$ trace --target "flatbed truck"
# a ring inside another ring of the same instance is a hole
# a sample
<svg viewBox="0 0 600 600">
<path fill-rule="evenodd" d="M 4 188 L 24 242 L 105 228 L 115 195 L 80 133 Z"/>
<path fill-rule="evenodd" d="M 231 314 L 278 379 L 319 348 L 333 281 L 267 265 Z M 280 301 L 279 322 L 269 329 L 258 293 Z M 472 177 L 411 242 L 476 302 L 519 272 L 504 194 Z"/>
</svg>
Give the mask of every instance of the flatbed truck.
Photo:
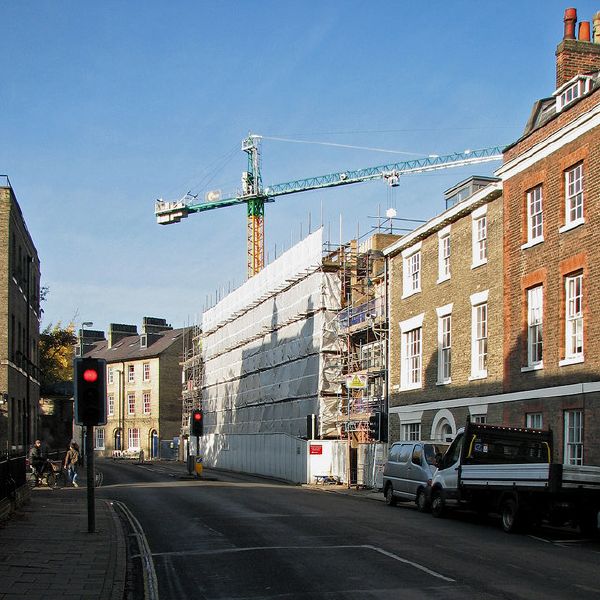
<svg viewBox="0 0 600 600">
<path fill-rule="evenodd" d="M 553 436 L 551 431 L 507 427 L 467 422 L 465 428 L 461 429 L 444 455 L 439 460 L 428 491 L 433 517 L 442 517 L 449 507 L 461 507 L 500 514 L 503 528 L 506 532 L 512 532 L 545 520 L 554 525 L 563 525 L 569 521 L 578 525 L 585 535 L 598 535 L 598 523 L 600 508 L 600 467 L 595 466 L 559 464 L 552 461 Z"/>
</svg>

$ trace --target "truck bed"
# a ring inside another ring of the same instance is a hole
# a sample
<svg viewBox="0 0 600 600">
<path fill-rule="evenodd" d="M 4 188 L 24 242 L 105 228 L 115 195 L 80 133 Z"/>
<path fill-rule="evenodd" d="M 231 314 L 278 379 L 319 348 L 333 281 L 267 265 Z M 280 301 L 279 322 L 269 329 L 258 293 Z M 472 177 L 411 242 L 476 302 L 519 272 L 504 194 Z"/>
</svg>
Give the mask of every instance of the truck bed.
<svg viewBox="0 0 600 600">
<path fill-rule="evenodd" d="M 550 465 L 546 463 L 532 464 L 472 464 L 462 465 L 461 469 L 460 482 L 464 487 L 483 488 L 528 488 L 543 489 L 549 487 L 550 471 Z"/>
</svg>

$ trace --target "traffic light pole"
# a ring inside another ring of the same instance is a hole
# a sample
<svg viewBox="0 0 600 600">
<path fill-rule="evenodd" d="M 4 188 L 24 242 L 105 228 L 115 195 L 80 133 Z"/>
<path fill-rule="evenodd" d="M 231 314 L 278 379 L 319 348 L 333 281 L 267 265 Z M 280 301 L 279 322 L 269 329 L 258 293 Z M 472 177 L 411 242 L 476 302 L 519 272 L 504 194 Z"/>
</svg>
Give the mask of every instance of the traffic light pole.
<svg viewBox="0 0 600 600">
<path fill-rule="evenodd" d="M 94 427 L 88 425 L 86 428 L 85 451 L 87 474 L 87 497 L 88 519 L 88 533 L 95 533 L 95 483 L 94 462 L 93 439 Z"/>
</svg>

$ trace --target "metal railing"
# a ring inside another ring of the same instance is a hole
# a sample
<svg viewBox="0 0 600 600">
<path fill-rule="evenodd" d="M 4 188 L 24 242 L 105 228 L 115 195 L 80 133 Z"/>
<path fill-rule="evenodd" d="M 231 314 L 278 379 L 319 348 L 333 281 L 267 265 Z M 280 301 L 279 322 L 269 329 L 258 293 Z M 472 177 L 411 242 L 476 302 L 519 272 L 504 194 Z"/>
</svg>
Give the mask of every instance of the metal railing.
<svg viewBox="0 0 600 600">
<path fill-rule="evenodd" d="M 0 500 L 7 498 L 11 499 L 15 498 L 16 490 L 20 487 L 26 484 L 26 456 L 17 456 L 15 457 L 3 457 L 0 461 Z"/>
</svg>

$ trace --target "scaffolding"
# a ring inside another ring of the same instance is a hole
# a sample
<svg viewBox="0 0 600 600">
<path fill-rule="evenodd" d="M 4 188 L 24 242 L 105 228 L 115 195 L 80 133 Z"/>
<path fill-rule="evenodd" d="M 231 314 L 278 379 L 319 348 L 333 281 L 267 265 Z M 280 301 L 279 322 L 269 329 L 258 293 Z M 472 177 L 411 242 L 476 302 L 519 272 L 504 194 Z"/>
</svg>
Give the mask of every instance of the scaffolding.
<svg viewBox="0 0 600 600">
<path fill-rule="evenodd" d="M 189 421 L 192 410 L 197 408 L 201 408 L 202 386 L 203 371 L 201 329 L 199 325 L 194 325 L 185 329 L 183 339 L 182 362 L 180 363 L 182 370 L 182 412 L 181 435 L 184 440 L 189 435 Z"/>
<path fill-rule="evenodd" d="M 398 239 L 400 235 L 382 232 L 380 228 L 375 228 L 364 242 L 357 238 L 328 253 L 324 264 L 338 271 L 341 282 L 342 307 L 337 316 L 337 328 L 341 343 L 345 350 L 341 356 L 342 387 L 338 397 L 337 422 L 339 439 L 347 439 L 353 448 L 362 443 L 378 441 L 369 429 L 370 418 L 377 413 L 385 414 L 387 410 L 386 389 L 386 358 L 388 331 L 386 304 L 386 276 L 383 249 Z"/>
</svg>

